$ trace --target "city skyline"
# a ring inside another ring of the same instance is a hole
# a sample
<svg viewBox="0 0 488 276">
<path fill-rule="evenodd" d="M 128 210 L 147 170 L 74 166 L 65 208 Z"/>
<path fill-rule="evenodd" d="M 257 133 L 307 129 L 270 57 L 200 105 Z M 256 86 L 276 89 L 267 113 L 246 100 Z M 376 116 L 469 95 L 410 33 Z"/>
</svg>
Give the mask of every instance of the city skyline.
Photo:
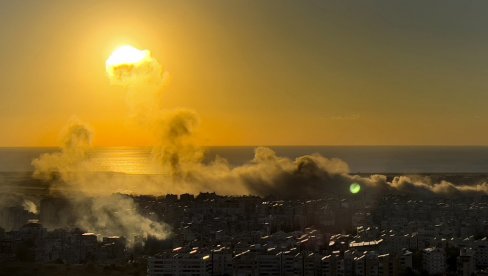
<svg viewBox="0 0 488 276">
<path fill-rule="evenodd" d="M 373 276 L 418 275 L 488 275 L 488 115 L 488 78 L 488 1 L 437 1 L 221 0 L 0 1 L 0 232 L 0 275 L 145 275 L 154 276 L 183 275 L 272 275 Z"/>
</svg>

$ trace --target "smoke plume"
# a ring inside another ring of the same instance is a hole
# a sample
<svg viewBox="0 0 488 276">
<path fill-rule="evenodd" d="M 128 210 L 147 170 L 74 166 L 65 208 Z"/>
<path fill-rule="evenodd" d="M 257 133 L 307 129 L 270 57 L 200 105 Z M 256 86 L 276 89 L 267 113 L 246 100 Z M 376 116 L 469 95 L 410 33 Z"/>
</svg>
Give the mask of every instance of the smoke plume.
<svg viewBox="0 0 488 276">
<path fill-rule="evenodd" d="M 73 220 L 76 226 L 88 231 L 108 235 L 118 235 L 129 237 L 136 235 L 152 236 L 162 239 L 168 236 L 170 232 L 168 226 L 163 223 L 153 221 L 143 216 L 139 213 L 136 205 L 130 197 L 113 194 L 114 190 L 109 185 L 105 186 L 103 179 L 95 172 L 97 168 L 90 162 L 89 151 L 91 149 L 92 133 L 86 125 L 79 121 L 74 121 L 65 129 L 62 141 L 62 146 L 59 152 L 48 154 L 43 154 L 32 162 L 35 169 L 33 176 L 51 183 L 51 191 L 66 198 L 72 207 L 70 215 L 74 216 Z M 90 189 L 94 184 L 99 189 Z"/>
<path fill-rule="evenodd" d="M 87 157 L 87 151 L 91 146 L 93 134 L 89 127 L 82 123 L 78 119 L 73 118 L 62 132 L 61 148 L 60 152 L 42 154 L 39 158 L 34 159 L 32 162 L 34 169 L 34 178 L 45 180 L 52 180 L 58 176 L 64 180 L 69 180 L 74 173 L 81 169 Z"/>
<path fill-rule="evenodd" d="M 176 176 L 182 174 L 188 168 L 202 161 L 203 157 L 203 150 L 195 144 L 194 137 L 194 133 L 199 123 L 199 119 L 194 111 L 183 109 L 175 109 L 163 113 L 157 123 L 156 133 L 158 142 L 153 149 L 153 157 L 160 162 L 163 168 L 167 169 L 168 172 Z"/>
<path fill-rule="evenodd" d="M 338 159 L 329 159 L 317 154 L 306 155 L 293 159 L 277 156 L 275 152 L 268 148 L 261 147 L 256 149 L 254 159 L 240 166 L 232 167 L 224 159 L 220 158 L 209 164 L 202 164 L 192 167 L 182 180 L 187 183 L 191 183 L 201 191 L 212 191 L 222 194 L 251 194 L 266 197 L 270 196 L 281 199 L 316 198 L 331 195 L 350 195 L 349 186 L 354 183 L 361 185 L 361 194 L 377 194 L 390 193 L 407 194 L 419 196 L 471 196 L 488 194 L 488 183 L 482 183 L 471 185 L 455 184 L 445 181 L 434 183 L 431 178 L 423 176 L 398 176 L 389 181 L 385 175 L 373 175 L 366 177 L 350 174 L 347 163 Z"/>
</svg>

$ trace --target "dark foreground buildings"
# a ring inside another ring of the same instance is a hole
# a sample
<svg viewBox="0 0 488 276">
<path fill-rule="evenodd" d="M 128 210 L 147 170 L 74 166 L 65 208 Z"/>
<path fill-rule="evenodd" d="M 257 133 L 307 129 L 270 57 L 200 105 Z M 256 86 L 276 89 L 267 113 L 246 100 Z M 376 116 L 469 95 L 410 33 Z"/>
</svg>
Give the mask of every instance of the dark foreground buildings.
<svg viewBox="0 0 488 276">
<path fill-rule="evenodd" d="M 72 227 L 56 228 L 67 211 L 62 199 L 45 199 L 40 203 L 40 215 L 19 216 L 18 210 L 2 210 L 2 218 L 9 228 L 0 232 L 0 260 L 3 266 L 14 263 L 44 265 L 91 265 L 118 266 L 122 269 L 139 264 L 139 271 L 131 271 L 132 275 L 218 275 L 409 275 L 417 274 L 446 275 L 486 275 L 488 266 L 488 201 L 487 197 L 465 198 L 434 198 L 422 199 L 403 196 L 384 196 L 370 201 L 357 195 L 346 199 L 331 197 L 313 200 L 267 200 L 256 197 L 223 197 L 208 192 L 196 196 L 188 195 L 157 197 L 145 196 L 133 197 L 141 213 L 149 217 L 158 219 L 171 225 L 173 234 L 168 240 L 162 241 L 136 234 L 131 237 L 105 236 Z M 19 219 L 31 219 L 29 223 L 19 226 Z"/>
</svg>

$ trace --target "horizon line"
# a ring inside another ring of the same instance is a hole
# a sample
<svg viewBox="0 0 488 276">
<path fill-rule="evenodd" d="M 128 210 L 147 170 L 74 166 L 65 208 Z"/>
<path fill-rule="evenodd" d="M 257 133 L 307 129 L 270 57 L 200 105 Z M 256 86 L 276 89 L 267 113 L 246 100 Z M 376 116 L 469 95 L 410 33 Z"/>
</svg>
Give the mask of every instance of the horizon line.
<svg viewBox="0 0 488 276">
<path fill-rule="evenodd" d="M 279 144 L 269 145 L 264 144 L 260 145 L 202 145 L 199 147 L 206 148 L 211 147 L 216 148 L 220 147 L 222 148 L 226 147 L 228 148 L 235 147 L 233 148 L 262 147 L 488 147 L 488 144 L 484 145 L 467 145 L 445 144 L 447 145 L 439 144 L 396 144 L 392 145 L 386 144 L 362 145 L 364 144 L 357 145 L 353 145 L 341 144 L 337 145 L 319 144 L 304 145 L 296 144 Z M 0 146 L 0 149 L 30 148 L 34 149 L 37 148 L 62 148 L 58 145 L 47 145 L 45 146 Z M 101 146 L 95 145 L 90 148 L 151 148 L 154 146 L 148 145 L 113 146 Z"/>
</svg>

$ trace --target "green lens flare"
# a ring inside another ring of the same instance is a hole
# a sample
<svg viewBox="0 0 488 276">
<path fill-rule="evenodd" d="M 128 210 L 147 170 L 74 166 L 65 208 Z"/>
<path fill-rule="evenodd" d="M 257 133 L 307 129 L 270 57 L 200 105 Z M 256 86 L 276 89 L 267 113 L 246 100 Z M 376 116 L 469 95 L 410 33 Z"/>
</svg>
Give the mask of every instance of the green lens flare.
<svg viewBox="0 0 488 276">
<path fill-rule="evenodd" d="M 359 193 L 361 189 L 361 188 L 360 184 L 356 183 L 352 183 L 350 186 L 350 192 L 354 194 Z"/>
</svg>

